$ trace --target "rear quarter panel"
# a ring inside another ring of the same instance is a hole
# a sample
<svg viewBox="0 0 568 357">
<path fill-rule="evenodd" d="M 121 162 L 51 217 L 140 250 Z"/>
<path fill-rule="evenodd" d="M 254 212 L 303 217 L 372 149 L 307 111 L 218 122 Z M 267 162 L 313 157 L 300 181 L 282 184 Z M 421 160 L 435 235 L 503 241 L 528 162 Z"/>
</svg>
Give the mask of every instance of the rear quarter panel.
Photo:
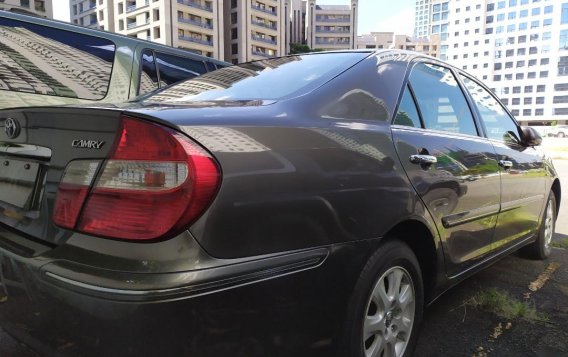
<svg viewBox="0 0 568 357">
<path fill-rule="evenodd" d="M 223 180 L 217 197 L 205 214 L 189 229 L 210 255 L 220 258 L 232 258 L 326 245 L 335 243 L 380 238 L 399 221 L 415 216 L 428 217 L 398 161 L 392 140 L 390 122 L 399 95 L 406 64 L 373 56 L 308 95 L 256 108 L 239 107 L 222 110 L 207 108 L 191 111 L 171 111 L 161 118 L 177 125 L 190 136 L 210 150 L 219 162 L 223 172 Z M 140 112 L 160 117 L 159 111 L 147 110 Z"/>
</svg>

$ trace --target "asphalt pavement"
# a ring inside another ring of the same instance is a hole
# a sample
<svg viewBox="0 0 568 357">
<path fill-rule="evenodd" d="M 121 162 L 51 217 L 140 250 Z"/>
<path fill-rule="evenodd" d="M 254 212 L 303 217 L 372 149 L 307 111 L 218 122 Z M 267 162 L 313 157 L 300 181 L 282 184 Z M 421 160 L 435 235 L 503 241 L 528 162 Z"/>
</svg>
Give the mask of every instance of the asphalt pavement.
<svg viewBox="0 0 568 357">
<path fill-rule="evenodd" d="M 448 291 L 425 311 L 425 317 L 415 356 L 420 357 L 456 356 L 473 357 L 507 356 L 568 357 L 568 250 L 554 248 L 552 256 L 546 261 L 538 261 L 526 259 L 516 254 L 508 257 L 470 278 Z M 490 309 L 471 306 L 471 302 L 478 294 L 491 289 L 506 293 L 513 302 L 521 302 L 536 312 L 538 318 L 505 318 Z M 564 190 L 559 217 L 557 221 L 555 240 L 568 237 L 568 160 L 555 160 L 555 166 L 561 179 Z M 0 329 L 0 356 L 15 357 L 39 357 Z M 536 281 L 538 288 L 535 292 L 531 290 Z"/>
</svg>

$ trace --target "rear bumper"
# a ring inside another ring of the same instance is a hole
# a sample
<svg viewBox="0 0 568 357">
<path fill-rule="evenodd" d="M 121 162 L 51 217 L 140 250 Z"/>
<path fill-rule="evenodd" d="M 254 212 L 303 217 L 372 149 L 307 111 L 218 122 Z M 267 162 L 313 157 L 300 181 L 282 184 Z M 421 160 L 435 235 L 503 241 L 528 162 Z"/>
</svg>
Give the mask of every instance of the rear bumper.
<svg viewBox="0 0 568 357">
<path fill-rule="evenodd" d="M 0 293 L 8 297 L 0 306 L 0 323 L 8 332 L 43 355 L 54 356 L 232 356 L 236 355 L 257 356 L 330 356 L 335 349 L 336 339 L 352 287 L 370 249 L 371 242 L 360 242 L 266 256 L 205 269 L 175 273 L 129 273 L 97 269 L 62 259 L 45 258 L 50 254 L 25 256 L 0 246 Z"/>
</svg>

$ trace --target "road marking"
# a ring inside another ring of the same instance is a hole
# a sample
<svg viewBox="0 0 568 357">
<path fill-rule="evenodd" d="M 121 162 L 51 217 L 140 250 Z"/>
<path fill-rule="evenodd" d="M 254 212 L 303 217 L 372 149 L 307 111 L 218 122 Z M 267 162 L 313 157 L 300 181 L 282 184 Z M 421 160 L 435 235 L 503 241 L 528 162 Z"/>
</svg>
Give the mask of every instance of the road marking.
<svg viewBox="0 0 568 357">
<path fill-rule="evenodd" d="M 547 267 L 537 278 L 536 280 L 530 283 L 528 287 L 530 291 L 535 292 L 541 289 L 550 278 L 553 273 L 560 267 L 560 264 L 555 262 L 551 262 Z"/>
</svg>

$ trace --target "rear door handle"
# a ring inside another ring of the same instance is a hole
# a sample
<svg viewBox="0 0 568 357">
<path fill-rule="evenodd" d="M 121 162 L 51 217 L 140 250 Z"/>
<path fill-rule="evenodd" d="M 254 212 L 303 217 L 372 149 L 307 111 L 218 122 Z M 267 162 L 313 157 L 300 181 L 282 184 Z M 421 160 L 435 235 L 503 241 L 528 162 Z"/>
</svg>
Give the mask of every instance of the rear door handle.
<svg viewBox="0 0 568 357">
<path fill-rule="evenodd" d="M 503 167 L 505 170 L 510 168 L 514 165 L 513 164 L 511 161 L 505 160 L 500 160 L 499 162 L 499 166 Z"/>
<path fill-rule="evenodd" d="M 425 165 L 429 165 L 437 163 L 437 159 L 435 156 L 429 155 L 411 155 L 409 159 L 411 163 L 416 164 Z"/>
</svg>

